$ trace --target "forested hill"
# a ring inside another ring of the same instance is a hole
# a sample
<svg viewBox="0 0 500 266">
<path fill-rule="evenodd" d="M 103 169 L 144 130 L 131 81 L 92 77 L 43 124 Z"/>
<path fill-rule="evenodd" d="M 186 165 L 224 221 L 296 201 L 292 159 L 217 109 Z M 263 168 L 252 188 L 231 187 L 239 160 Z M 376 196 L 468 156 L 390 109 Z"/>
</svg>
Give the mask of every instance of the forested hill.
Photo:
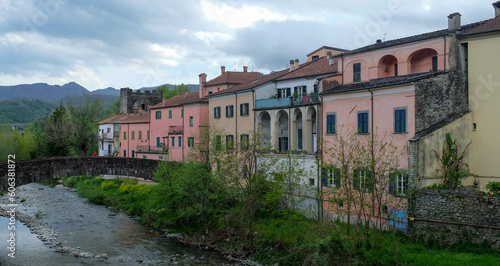
<svg viewBox="0 0 500 266">
<path fill-rule="evenodd" d="M 45 83 L 25 84 L 10 86 L 0 86 L 0 100 L 22 99 L 23 98 L 35 99 L 39 98 L 48 101 L 52 101 L 60 99 L 67 96 L 88 94 L 89 92 L 87 89 L 74 82 L 70 82 L 61 86 L 59 85 L 50 85 Z"/>
<path fill-rule="evenodd" d="M 43 100 L 37 99 L 16 99 L 14 100 L 6 100 L 0 101 L 0 124 L 15 123 L 28 123 L 36 119 L 43 118 L 47 117 L 56 106 L 50 103 Z"/>
</svg>

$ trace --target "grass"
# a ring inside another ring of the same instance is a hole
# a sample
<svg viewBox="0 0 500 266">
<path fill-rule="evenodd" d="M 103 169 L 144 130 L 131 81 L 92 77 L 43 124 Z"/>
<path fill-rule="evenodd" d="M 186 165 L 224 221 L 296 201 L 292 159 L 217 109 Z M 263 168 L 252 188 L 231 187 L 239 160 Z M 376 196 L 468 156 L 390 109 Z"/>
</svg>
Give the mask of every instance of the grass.
<svg viewBox="0 0 500 266">
<path fill-rule="evenodd" d="M 220 237 L 211 242 L 226 251 L 232 251 L 236 254 L 251 256 L 253 260 L 266 265 L 278 264 L 283 265 L 450 265 L 500 265 L 500 252 L 491 250 L 484 246 L 473 246 L 466 242 L 456 246 L 443 248 L 437 245 L 410 242 L 403 233 L 383 232 L 381 248 L 376 247 L 372 238 L 379 232 L 372 229 L 357 230 L 357 234 L 347 235 L 347 225 L 339 222 L 324 222 L 308 219 L 299 213 L 287 210 L 261 210 L 253 222 L 253 244 L 244 236 L 241 224 L 237 223 L 238 210 L 229 208 L 212 217 L 212 232 L 218 232 Z M 79 177 L 63 178 L 64 185 L 77 187 L 78 193 L 95 203 L 110 206 L 123 210 L 133 217 L 140 216 L 140 221 L 161 228 L 166 228 L 189 235 L 194 235 L 195 239 L 207 239 L 197 215 L 191 215 L 181 223 L 177 223 L 166 203 L 167 188 L 161 185 L 153 186 L 137 184 L 137 180 L 106 179 L 80 176 Z M 191 203 L 183 203 L 185 208 Z M 355 231 L 353 226 L 351 232 Z"/>
</svg>

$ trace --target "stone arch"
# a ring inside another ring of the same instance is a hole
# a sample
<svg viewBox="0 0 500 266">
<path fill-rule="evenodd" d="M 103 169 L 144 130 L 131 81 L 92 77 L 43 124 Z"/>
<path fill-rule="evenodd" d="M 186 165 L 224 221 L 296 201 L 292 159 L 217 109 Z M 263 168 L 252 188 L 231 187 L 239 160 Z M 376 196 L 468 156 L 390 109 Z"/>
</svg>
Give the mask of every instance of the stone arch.
<svg viewBox="0 0 500 266">
<path fill-rule="evenodd" d="M 392 55 L 389 54 L 384 56 L 379 60 L 378 65 L 378 78 L 390 77 L 399 75 L 398 74 L 398 61 L 396 57 Z"/>
<path fill-rule="evenodd" d="M 292 138 L 292 148 L 299 150 L 303 150 L 304 148 L 303 142 L 304 138 L 304 133 L 303 114 L 301 109 L 300 108 L 296 108 L 293 112 L 292 121 L 292 133 L 293 131 Z"/>
<path fill-rule="evenodd" d="M 270 148 L 271 134 L 271 116 L 267 111 L 263 111 L 259 113 L 258 118 L 258 126 L 262 135 L 263 139 L 263 143 L 266 148 Z"/>
<path fill-rule="evenodd" d="M 408 73 L 412 74 L 421 73 L 432 71 L 437 71 L 438 62 L 437 61 L 438 55 L 437 51 L 431 48 L 424 48 L 414 52 L 409 56 L 407 61 L 408 63 Z"/>
<path fill-rule="evenodd" d="M 306 115 L 306 128 L 309 128 L 306 132 L 306 137 L 305 141 L 307 149 L 310 153 L 315 153 L 317 148 L 318 137 L 317 130 L 317 111 L 315 106 L 310 106 L 307 108 Z"/>
<path fill-rule="evenodd" d="M 281 110 L 276 113 L 276 117 L 278 142 L 278 147 L 280 151 L 288 151 L 289 149 L 289 118 L 288 114 L 285 110 Z"/>
</svg>

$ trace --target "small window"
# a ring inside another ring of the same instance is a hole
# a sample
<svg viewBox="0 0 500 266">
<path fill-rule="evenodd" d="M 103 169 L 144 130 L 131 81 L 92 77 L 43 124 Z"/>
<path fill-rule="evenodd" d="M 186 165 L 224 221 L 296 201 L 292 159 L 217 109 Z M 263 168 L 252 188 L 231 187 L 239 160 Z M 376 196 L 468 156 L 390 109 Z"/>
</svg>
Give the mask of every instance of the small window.
<svg viewBox="0 0 500 266">
<path fill-rule="evenodd" d="M 182 137 L 178 137 L 178 147 L 182 147 Z"/>
<path fill-rule="evenodd" d="M 156 111 L 155 113 L 155 117 L 157 120 L 161 119 L 161 111 Z"/>
<path fill-rule="evenodd" d="M 394 70 L 395 76 L 398 76 L 398 63 L 395 63 L 394 66 Z"/>
<path fill-rule="evenodd" d="M 361 63 L 357 63 L 353 64 L 353 82 L 360 82 L 361 80 Z"/>
<path fill-rule="evenodd" d="M 286 98 L 291 96 L 291 88 L 279 88 L 281 89 L 277 89 L 277 98 Z"/>
<path fill-rule="evenodd" d="M 315 184 L 315 179 L 313 178 L 309 178 L 309 184 L 310 186 L 314 186 Z"/>
<path fill-rule="evenodd" d="M 407 190 L 408 182 L 407 174 L 403 171 L 397 171 L 395 172 L 390 174 L 389 177 L 389 193 L 393 195 L 396 195 L 403 196 L 407 194 Z"/>
<path fill-rule="evenodd" d="M 361 111 L 363 112 L 358 112 L 358 134 L 368 134 L 369 132 L 368 112 L 369 111 Z"/>
<path fill-rule="evenodd" d="M 327 113 L 327 117 L 326 134 L 336 134 L 336 114 L 334 113 Z"/>
<path fill-rule="evenodd" d="M 128 132 L 124 131 L 123 134 L 123 140 L 127 140 L 127 134 L 126 133 Z"/>
<path fill-rule="evenodd" d="M 373 186 L 372 173 L 369 171 L 365 169 L 358 169 L 354 171 L 353 182 L 353 188 L 359 190 L 363 190 L 370 191 L 370 193 L 373 189 Z"/>
<path fill-rule="evenodd" d="M 169 119 L 172 119 L 172 110 L 169 110 Z"/>
<path fill-rule="evenodd" d="M 147 140 L 151 139 L 150 138 L 150 132 L 148 129 L 147 134 Z"/>
<path fill-rule="evenodd" d="M 234 139 L 233 135 L 226 135 L 226 149 L 228 150 L 232 150 L 234 147 Z"/>
<path fill-rule="evenodd" d="M 234 114 L 234 107 L 233 105 L 229 105 L 227 106 L 226 107 L 226 118 L 232 118 Z"/>
<path fill-rule="evenodd" d="M 194 147 L 194 137 L 188 137 L 188 147 Z"/>
<path fill-rule="evenodd" d="M 131 135 L 132 140 L 135 140 L 135 131 L 133 131 L 132 130 Z"/>
<path fill-rule="evenodd" d="M 190 116 L 189 119 L 189 127 L 193 127 L 194 123 L 194 119 L 193 116 Z"/>
<path fill-rule="evenodd" d="M 335 188 L 340 188 L 341 182 L 340 173 L 340 169 L 332 166 L 322 167 L 322 182 L 323 186 L 327 186 Z"/>
<path fill-rule="evenodd" d="M 183 118 L 184 111 L 185 110 L 181 109 L 181 118 Z"/>
<path fill-rule="evenodd" d="M 218 107 L 214 107 L 214 119 L 219 119 L 221 115 L 221 109 L 219 105 Z"/>
<path fill-rule="evenodd" d="M 175 147 L 175 137 L 171 137 L 171 147 Z"/>
<path fill-rule="evenodd" d="M 249 146 L 249 135 L 247 134 L 241 134 L 240 136 L 241 150 L 248 150 Z"/>
<path fill-rule="evenodd" d="M 432 59 L 432 71 L 438 71 L 438 60 L 437 56 L 433 56 Z"/>
<path fill-rule="evenodd" d="M 142 140 L 142 131 L 138 131 L 138 139 L 141 140 Z"/>
<path fill-rule="evenodd" d="M 407 115 L 406 108 L 396 108 L 394 111 L 394 133 L 406 133 L 406 125 Z"/>
<path fill-rule="evenodd" d="M 240 116 L 248 116 L 249 114 L 249 104 L 247 103 L 243 103 L 241 104 L 240 105 Z"/>
<path fill-rule="evenodd" d="M 160 137 L 157 137 L 156 140 L 156 147 L 161 147 L 161 144 Z"/>
</svg>

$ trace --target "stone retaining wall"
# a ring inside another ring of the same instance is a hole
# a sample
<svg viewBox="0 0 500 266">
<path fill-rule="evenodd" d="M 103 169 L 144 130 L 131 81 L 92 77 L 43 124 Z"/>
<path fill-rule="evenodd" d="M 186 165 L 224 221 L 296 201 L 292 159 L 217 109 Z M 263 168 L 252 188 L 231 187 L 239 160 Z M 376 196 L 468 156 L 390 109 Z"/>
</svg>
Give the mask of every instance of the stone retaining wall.
<svg viewBox="0 0 500 266">
<path fill-rule="evenodd" d="M 410 219 L 408 231 L 410 237 L 415 240 L 420 241 L 435 241 L 445 246 L 469 240 L 475 244 L 481 244 L 487 242 L 493 249 L 500 249 L 500 198 L 492 198 L 447 192 L 433 191 L 417 191 L 411 196 L 409 217 L 414 217 L 414 222 Z"/>
<path fill-rule="evenodd" d="M 83 175 L 89 175 L 93 176 L 102 175 L 118 175 L 140 177 L 147 179 L 151 179 L 154 171 L 158 165 L 159 161 L 155 160 L 133 158 L 111 157 L 62 157 L 58 158 L 54 158 L 20 161 L 15 161 L 15 166 L 16 186 L 22 185 L 52 178 L 59 178 L 68 176 Z M 7 182 L 8 164 L 0 164 L 0 191 L 5 191 L 8 187 Z"/>
</svg>

